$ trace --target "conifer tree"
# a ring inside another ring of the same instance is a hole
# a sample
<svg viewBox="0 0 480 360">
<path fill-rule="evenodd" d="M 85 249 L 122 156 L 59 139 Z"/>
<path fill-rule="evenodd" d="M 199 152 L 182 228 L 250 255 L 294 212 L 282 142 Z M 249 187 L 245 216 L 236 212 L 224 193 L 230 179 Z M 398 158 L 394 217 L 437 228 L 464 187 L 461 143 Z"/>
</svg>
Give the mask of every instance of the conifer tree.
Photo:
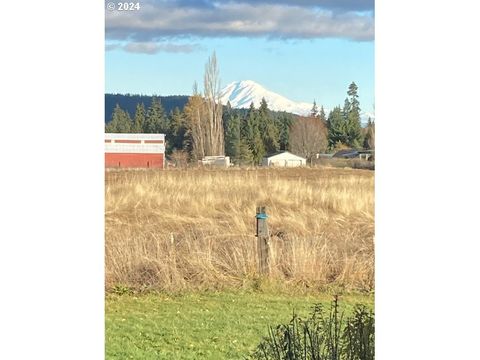
<svg viewBox="0 0 480 360">
<path fill-rule="evenodd" d="M 119 104 L 116 105 L 113 112 L 111 121 L 106 124 L 105 131 L 108 133 L 130 133 L 133 124 L 128 113 L 120 108 Z"/>
<path fill-rule="evenodd" d="M 171 140 L 170 142 L 173 149 L 182 150 L 185 144 L 185 137 L 187 129 L 187 123 L 184 114 L 180 111 L 178 107 L 175 107 L 173 111 L 171 116 L 170 127 L 169 133 L 171 134 Z"/>
<path fill-rule="evenodd" d="M 152 103 L 148 109 L 146 117 L 144 124 L 144 129 L 142 130 L 146 133 L 166 133 L 168 130 L 168 122 L 164 112 L 164 110 L 158 98 L 154 96 L 152 99 Z"/>
<path fill-rule="evenodd" d="M 310 115 L 312 117 L 318 117 L 319 115 L 318 108 L 315 100 L 314 100 Z"/>
<path fill-rule="evenodd" d="M 349 86 L 347 93 L 347 94 L 350 98 L 350 101 L 352 110 L 357 112 L 360 113 L 360 108 L 358 98 L 358 86 L 354 83 L 356 82 L 352 82 Z"/>
<path fill-rule="evenodd" d="M 250 165 L 254 163 L 254 156 L 252 151 L 245 140 L 241 139 L 239 146 L 239 150 L 238 159 L 239 163 L 243 165 Z"/>
<path fill-rule="evenodd" d="M 351 110 L 351 104 L 349 98 L 346 98 L 344 102 L 344 106 L 342 110 L 342 112 L 344 119 L 347 119 L 349 114 Z"/>
<path fill-rule="evenodd" d="M 233 118 L 235 116 L 232 109 L 231 104 L 228 100 L 227 103 L 224 107 L 224 109 L 222 113 L 224 132 L 225 150 L 225 154 L 228 156 L 232 157 L 231 153 L 232 152 L 227 149 L 227 145 L 229 141 L 228 136 L 229 138 L 229 133 L 231 133 L 231 128 L 229 131 L 230 122 Z M 240 123 L 238 123 L 238 126 L 240 126 Z M 239 139 L 239 134 L 238 137 Z"/>
<path fill-rule="evenodd" d="M 223 114 L 229 116 L 231 115 L 233 110 L 231 105 L 230 101 L 227 101 L 227 104 L 225 106 L 225 110 Z"/>
<path fill-rule="evenodd" d="M 248 111 L 246 118 L 241 129 L 241 138 L 246 141 L 246 143 L 251 151 L 253 155 L 253 159 L 254 163 L 259 163 L 265 154 L 265 150 L 263 140 L 260 132 L 258 111 L 255 108 L 253 102 L 252 102 Z"/>
<path fill-rule="evenodd" d="M 344 117 L 345 115 L 346 125 L 347 145 L 356 148 L 360 148 L 362 144 L 362 133 L 360 115 L 360 105 L 358 99 L 358 87 L 353 81 L 349 86 L 347 93 L 349 97 L 345 100 Z"/>
<path fill-rule="evenodd" d="M 358 99 L 358 87 L 353 81 L 349 86 L 347 93 L 348 97 L 345 100 L 343 109 L 337 106 L 330 113 L 327 121 L 329 144 L 330 149 L 339 148 L 342 144 L 348 147 L 359 148 L 363 145 L 362 135 L 362 131 L 360 119 L 360 105 Z"/>
<path fill-rule="evenodd" d="M 229 113 L 226 117 L 225 121 L 226 126 L 225 141 L 225 149 L 226 155 L 231 157 L 234 161 L 239 159 L 240 157 L 241 130 L 240 129 L 240 116 Z"/>
<path fill-rule="evenodd" d="M 319 115 L 320 120 L 326 125 L 327 123 L 327 119 L 323 105 L 322 104 L 321 109 Z"/>
<path fill-rule="evenodd" d="M 260 164 L 263 158 L 266 154 L 266 150 L 261 136 L 260 133 L 256 133 L 254 138 L 253 141 L 252 148 L 251 148 L 253 155 L 254 164 Z"/>
<path fill-rule="evenodd" d="M 137 133 L 142 133 L 143 131 L 145 120 L 146 113 L 144 104 L 143 103 L 139 103 L 138 105 L 137 103 L 134 119 L 134 123 L 133 125 L 132 132 Z"/>
<path fill-rule="evenodd" d="M 243 122 L 241 124 L 241 138 L 245 140 L 247 144 L 249 144 L 253 141 L 254 133 L 254 129 L 256 122 L 256 110 L 254 106 L 254 105 L 253 101 L 250 105 L 249 109 L 247 112 Z"/>
<path fill-rule="evenodd" d="M 272 153 L 278 151 L 279 147 L 279 129 L 277 128 L 266 101 L 263 97 L 260 106 L 257 113 L 257 120 L 261 136 L 263 142 L 263 146 L 266 153 Z"/>
<path fill-rule="evenodd" d="M 276 126 L 279 131 L 279 150 L 285 150 L 289 149 L 290 132 L 290 128 L 293 123 L 293 116 L 284 112 L 275 117 Z"/>
<path fill-rule="evenodd" d="M 345 144 L 347 142 L 346 127 L 346 121 L 342 109 L 337 105 L 329 114 L 327 122 L 328 132 L 328 143 L 330 148 L 333 149 L 338 144 L 336 143 L 341 143 Z"/>
</svg>

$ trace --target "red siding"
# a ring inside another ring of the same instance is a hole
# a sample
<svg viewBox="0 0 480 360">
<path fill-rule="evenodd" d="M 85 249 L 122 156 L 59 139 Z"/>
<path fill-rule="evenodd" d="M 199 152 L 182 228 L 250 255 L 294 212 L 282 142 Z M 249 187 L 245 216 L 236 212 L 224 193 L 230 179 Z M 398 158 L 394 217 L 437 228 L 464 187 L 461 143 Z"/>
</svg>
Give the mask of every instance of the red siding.
<svg viewBox="0 0 480 360">
<path fill-rule="evenodd" d="M 145 153 L 105 153 L 105 167 L 136 168 L 164 168 L 164 154 L 156 153 L 149 154 Z"/>
</svg>

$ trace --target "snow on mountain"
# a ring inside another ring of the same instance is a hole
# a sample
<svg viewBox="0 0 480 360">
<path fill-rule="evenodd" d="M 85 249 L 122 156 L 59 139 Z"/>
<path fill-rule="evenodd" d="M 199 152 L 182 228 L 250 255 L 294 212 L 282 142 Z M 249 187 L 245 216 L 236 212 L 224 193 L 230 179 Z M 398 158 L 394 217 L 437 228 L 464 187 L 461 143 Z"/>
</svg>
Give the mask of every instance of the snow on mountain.
<svg viewBox="0 0 480 360">
<path fill-rule="evenodd" d="M 268 105 L 269 109 L 276 111 L 284 111 L 300 115 L 307 115 L 309 114 L 313 104 L 304 102 L 295 102 L 283 96 L 266 89 L 261 85 L 251 80 L 246 80 L 242 81 L 236 81 L 229 84 L 224 88 L 222 90 L 220 94 L 222 104 L 227 104 L 228 100 L 233 108 L 249 108 L 252 100 L 256 108 L 258 108 L 262 99 L 264 97 Z"/>
<path fill-rule="evenodd" d="M 253 101 L 256 108 L 258 108 L 262 99 L 264 97 L 268 105 L 269 109 L 276 111 L 285 111 L 299 115 L 306 116 L 310 114 L 313 104 L 314 103 L 296 102 L 269 90 L 252 80 L 245 80 L 241 81 L 236 81 L 229 84 L 220 91 L 221 104 L 226 105 L 229 100 L 231 105 L 234 108 L 249 108 L 252 101 Z M 375 120 L 375 115 L 371 112 L 362 111 L 360 115 L 362 125 L 366 125 L 369 117 L 373 120 Z M 328 117 L 329 109 L 325 108 L 325 111 Z M 321 104 L 316 104 L 320 108 Z"/>
</svg>

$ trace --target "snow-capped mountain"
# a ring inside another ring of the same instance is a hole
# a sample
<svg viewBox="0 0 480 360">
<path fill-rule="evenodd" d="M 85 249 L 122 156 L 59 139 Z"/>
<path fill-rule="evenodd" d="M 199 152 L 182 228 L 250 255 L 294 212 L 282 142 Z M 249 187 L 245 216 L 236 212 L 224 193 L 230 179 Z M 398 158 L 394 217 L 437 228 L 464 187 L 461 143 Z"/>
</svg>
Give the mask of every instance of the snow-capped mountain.
<svg viewBox="0 0 480 360">
<path fill-rule="evenodd" d="M 220 94 L 222 104 L 227 104 L 228 100 L 233 108 L 249 108 L 252 100 L 256 108 L 258 108 L 262 99 L 264 97 L 270 110 L 279 111 L 284 111 L 300 115 L 308 115 L 312 108 L 312 103 L 300 102 L 296 102 L 276 93 L 266 89 L 261 85 L 251 80 L 244 80 L 242 81 L 236 81 L 229 84 L 224 88 L 222 90 Z"/>
</svg>

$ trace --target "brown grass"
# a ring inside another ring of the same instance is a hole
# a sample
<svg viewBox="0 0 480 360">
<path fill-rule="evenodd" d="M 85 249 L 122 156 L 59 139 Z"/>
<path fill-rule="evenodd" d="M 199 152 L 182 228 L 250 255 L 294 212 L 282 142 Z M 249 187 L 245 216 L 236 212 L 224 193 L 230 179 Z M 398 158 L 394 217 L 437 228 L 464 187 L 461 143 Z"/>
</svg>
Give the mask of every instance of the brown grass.
<svg viewBox="0 0 480 360">
<path fill-rule="evenodd" d="M 106 285 L 108 290 L 119 284 L 137 289 L 154 289 L 172 291 L 189 289 L 246 288 L 258 286 L 255 228 L 255 205 L 266 205 L 273 250 L 272 273 L 268 283 L 289 288 L 309 288 L 320 289 L 326 286 L 339 286 L 347 289 L 368 290 L 373 288 L 374 262 L 373 256 L 374 218 L 374 176 L 372 171 L 315 168 L 297 169 L 216 170 L 110 171 L 106 173 Z"/>
</svg>

